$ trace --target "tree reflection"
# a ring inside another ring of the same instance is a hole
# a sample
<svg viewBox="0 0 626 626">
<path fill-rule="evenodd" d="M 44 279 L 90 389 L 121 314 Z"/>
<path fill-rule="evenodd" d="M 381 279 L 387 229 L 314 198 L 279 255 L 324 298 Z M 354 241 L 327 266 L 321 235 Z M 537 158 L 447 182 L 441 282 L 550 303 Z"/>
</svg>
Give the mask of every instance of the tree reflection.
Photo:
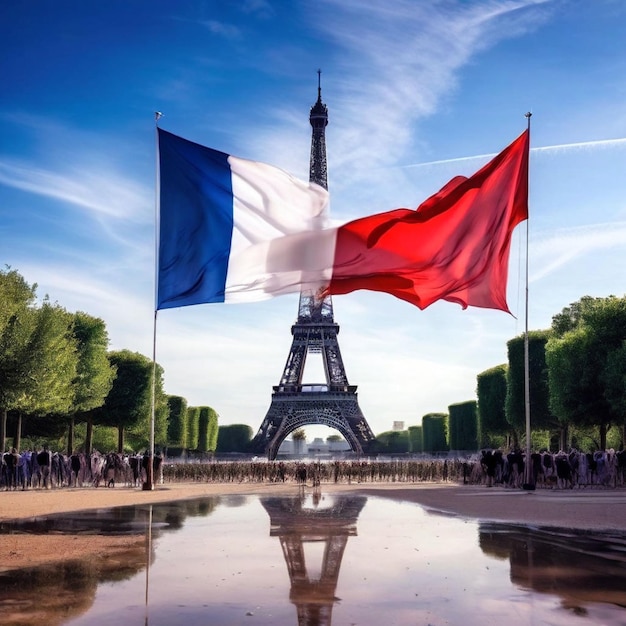
<svg viewBox="0 0 626 626">
<path fill-rule="evenodd" d="M 605 533 L 550 529 L 532 529 L 527 527 L 498 524 L 482 524 L 479 528 L 479 543 L 482 551 L 491 556 L 510 559 L 510 581 L 522 588 L 559 596 L 563 606 L 578 614 L 584 614 L 586 603 L 607 603 L 626 608 L 626 537 Z"/>
<path fill-rule="evenodd" d="M 61 553 L 57 562 L 36 567 L 16 568 L 0 573 L 0 622 L 4 626 L 31 625 L 40 621 L 43 614 L 47 626 L 54 626 L 85 613 L 92 606 L 99 583 L 123 581 L 136 575 L 154 561 L 155 555 L 152 540 L 162 533 L 181 529 L 187 516 L 209 516 L 221 502 L 219 497 L 209 497 L 155 505 L 118 507 L 35 518 L 29 520 L 3 523 L 0 527 L 0 537 L 15 533 L 38 535 L 94 536 L 107 537 L 130 536 L 136 538 L 122 547 L 113 542 L 102 544 L 103 548 L 97 556 L 91 555 L 84 559 L 64 560 Z"/>
</svg>

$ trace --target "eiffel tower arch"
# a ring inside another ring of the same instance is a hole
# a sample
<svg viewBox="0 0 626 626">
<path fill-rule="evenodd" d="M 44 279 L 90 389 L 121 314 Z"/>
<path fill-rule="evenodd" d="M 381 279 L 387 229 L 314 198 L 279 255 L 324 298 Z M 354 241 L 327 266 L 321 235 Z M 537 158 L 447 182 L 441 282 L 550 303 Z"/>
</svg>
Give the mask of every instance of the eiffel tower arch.
<svg viewBox="0 0 626 626">
<path fill-rule="evenodd" d="M 303 426 L 314 424 L 324 425 L 339 431 L 357 456 L 367 452 L 374 436 L 358 404 L 357 385 L 349 385 L 338 342 L 339 326 L 335 321 L 331 296 L 320 297 L 319 290 L 303 289 L 300 294 L 297 322 L 291 326 L 293 340 L 280 383 L 273 387 L 271 406 L 250 446 L 250 451 L 256 454 L 265 454 L 271 460 L 275 459 L 281 444 L 290 433 Z M 328 111 L 321 98 L 320 73 L 318 70 L 318 97 L 310 112 L 312 131 L 310 166 L 310 181 L 327 188 L 327 170 L 325 128 L 328 123 Z M 321 355 L 325 381 L 320 383 L 308 384 L 303 383 L 305 364 L 310 354 Z"/>
</svg>

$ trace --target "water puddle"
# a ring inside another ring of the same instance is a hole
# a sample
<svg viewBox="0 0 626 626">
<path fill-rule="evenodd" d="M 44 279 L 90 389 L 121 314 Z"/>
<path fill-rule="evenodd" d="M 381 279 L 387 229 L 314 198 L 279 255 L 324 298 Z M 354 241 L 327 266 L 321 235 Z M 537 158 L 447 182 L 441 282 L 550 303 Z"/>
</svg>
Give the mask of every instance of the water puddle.
<svg viewBox="0 0 626 626">
<path fill-rule="evenodd" d="M 84 560 L 63 560 L 42 567 L 11 570 L 0 574 L 0 623 L 4 625 L 54 625 L 99 626 L 293 625 L 322 626 L 478 625 L 499 624 L 602 625 L 626 625 L 626 535 L 539 529 L 500 524 L 486 524 L 430 513 L 417 505 L 355 494 L 330 495 L 306 493 L 299 497 L 228 496 L 85 512 L 0 525 L 0 542 L 17 533 L 53 536 L 127 538 L 124 547 Z"/>
</svg>

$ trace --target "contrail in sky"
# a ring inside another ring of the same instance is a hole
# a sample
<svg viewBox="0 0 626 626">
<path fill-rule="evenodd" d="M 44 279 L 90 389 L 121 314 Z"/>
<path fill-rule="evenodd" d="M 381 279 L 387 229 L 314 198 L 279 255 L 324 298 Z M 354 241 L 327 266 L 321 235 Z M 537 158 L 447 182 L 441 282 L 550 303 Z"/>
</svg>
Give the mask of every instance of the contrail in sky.
<svg viewBox="0 0 626 626">
<path fill-rule="evenodd" d="M 546 152 L 562 150 L 590 148 L 597 147 L 608 147 L 622 145 L 626 144 L 626 138 L 599 140 L 541 147 L 531 148 L 532 153 Z M 497 153 L 486 154 L 440 160 L 412 164 L 401 166 L 403 168 L 425 167 L 435 165 L 454 163 L 479 159 L 484 159 L 496 156 Z"/>
</svg>

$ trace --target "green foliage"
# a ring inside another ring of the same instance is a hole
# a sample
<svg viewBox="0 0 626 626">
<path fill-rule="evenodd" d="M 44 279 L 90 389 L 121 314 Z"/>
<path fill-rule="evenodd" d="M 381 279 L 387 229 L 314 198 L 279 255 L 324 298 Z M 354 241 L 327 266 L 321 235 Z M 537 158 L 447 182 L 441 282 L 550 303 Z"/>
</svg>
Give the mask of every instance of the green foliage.
<svg viewBox="0 0 626 626">
<path fill-rule="evenodd" d="M 187 441 L 188 426 L 187 421 L 187 400 L 181 396 L 169 395 L 167 399 L 169 410 L 169 417 L 167 431 L 167 440 L 168 446 L 184 448 Z"/>
<path fill-rule="evenodd" d="M 32 383 L 20 399 L 17 408 L 27 413 L 42 415 L 53 413 L 68 414 L 74 399 L 74 381 L 77 375 L 78 355 L 77 343 L 72 334 L 73 316 L 60 306 L 45 301 L 35 314 L 35 325 L 27 347 L 30 364 L 29 377 Z"/>
<path fill-rule="evenodd" d="M 124 452 L 124 432 L 128 431 L 135 447 L 148 447 L 152 416 L 152 390 L 153 369 L 156 376 L 155 385 L 155 442 L 162 446 L 166 445 L 166 434 L 168 411 L 166 396 L 163 391 L 162 368 L 140 353 L 124 350 L 109 353 L 110 362 L 116 369 L 116 375 L 111 389 L 105 400 L 104 405 L 94 411 L 95 424 L 118 427 L 118 452 Z"/>
<path fill-rule="evenodd" d="M 185 447 L 189 450 L 198 450 L 199 430 L 199 421 L 200 407 L 188 407 L 187 414 L 187 438 Z"/>
<path fill-rule="evenodd" d="M 74 397 L 70 413 L 67 446 L 68 454 L 72 453 L 75 447 L 74 434 L 76 422 L 87 421 L 92 419 L 91 411 L 102 406 L 112 386 L 116 373 L 108 358 L 108 335 L 104 321 L 82 312 L 78 312 L 74 314 L 73 327 L 73 337 L 77 343 L 78 355 L 77 373 L 74 383 Z M 91 439 L 85 442 L 85 449 L 90 450 L 93 444 Z"/>
<path fill-rule="evenodd" d="M 154 369 L 156 377 L 155 394 L 154 425 L 154 434 L 155 448 L 163 448 L 167 446 L 167 428 L 169 416 L 169 407 L 167 401 L 167 396 L 163 390 L 163 368 L 157 364 Z M 129 448 L 135 451 L 149 447 L 152 415 L 149 410 L 138 423 L 132 426 L 127 430 L 128 436 L 128 445 L 124 445 L 124 449 Z"/>
<path fill-rule="evenodd" d="M 446 435 L 448 414 L 442 413 L 430 413 L 422 417 L 423 446 L 424 452 L 430 453 L 446 451 L 449 450 Z"/>
<path fill-rule="evenodd" d="M 298 428 L 291 433 L 291 437 L 293 442 L 293 452 L 297 455 L 302 454 L 306 440 L 306 433 L 304 429 Z"/>
<path fill-rule="evenodd" d="M 454 404 L 449 406 L 448 429 L 449 434 L 448 441 L 450 450 L 476 451 L 478 446 L 477 402 L 474 400 Z"/>
<path fill-rule="evenodd" d="M 103 405 L 106 398 L 111 389 L 116 372 L 107 355 L 109 340 L 105 322 L 101 319 L 93 317 L 83 312 L 74 313 L 72 334 L 77 344 L 78 358 L 76 377 L 74 381 L 74 397 L 72 411 L 78 413 L 84 413 Z"/>
<path fill-rule="evenodd" d="M 495 437 L 504 436 L 510 432 L 510 425 L 506 419 L 507 372 L 508 364 L 502 364 L 484 371 L 477 375 L 478 426 L 479 432 L 478 438 L 480 446 L 484 446 Z"/>
<path fill-rule="evenodd" d="M 306 441 L 306 433 L 304 429 L 300 428 L 298 428 L 291 433 L 292 440 L 295 441 Z"/>
<path fill-rule="evenodd" d="M 234 425 L 219 426 L 216 452 L 220 453 L 239 452 L 246 452 L 249 444 L 252 439 L 252 430 L 249 425 L 241 424 L 232 424 Z"/>
<path fill-rule="evenodd" d="M 69 426 L 67 440 L 68 449 L 74 449 L 74 434 L 85 438 L 80 448 L 90 451 L 92 447 L 92 424 L 101 428 L 114 427 L 118 429 L 118 449 L 126 448 L 123 441 L 125 433 L 133 449 L 145 448 L 149 444 L 152 416 L 151 412 L 152 377 L 154 373 L 154 407 L 155 445 L 166 446 L 169 408 L 163 389 L 163 369 L 141 355 L 127 351 L 108 354 L 108 335 L 104 322 L 83 312 L 71 313 L 46 299 L 40 307 L 36 303 L 36 285 L 29 285 L 18 272 L 8 267 L 0 272 L 0 450 L 6 449 L 7 418 L 19 444 L 19 435 L 25 425 L 25 433 L 35 438 L 47 437 L 49 441 L 62 440 L 59 433 Z M 215 448 L 217 437 L 217 417 L 210 414 L 205 435 L 209 451 Z M 198 445 L 198 414 L 186 434 L 185 446 L 195 450 Z M 122 373 L 117 374 L 117 358 L 123 361 Z M 79 428 L 81 421 L 86 423 L 86 428 Z"/>
<path fill-rule="evenodd" d="M 611 407 L 612 413 L 615 417 L 616 423 L 623 425 L 626 424 L 626 342 L 624 342 L 621 347 L 615 349 L 608 354 L 602 375 L 602 379 L 604 383 L 604 394 Z"/>
<path fill-rule="evenodd" d="M 11 320 L 18 316 L 27 308 L 33 306 L 36 295 L 36 284 L 30 286 L 16 270 L 12 270 L 8 267 L 4 270 L 0 270 L 0 337 L 4 333 Z"/>
<path fill-rule="evenodd" d="M 218 416 L 215 410 L 210 407 L 200 407 L 199 418 L 199 438 L 198 449 L 202 452 L 215 451 L 217 445 L 218 429 Z"/>
<path fill-rule="evenodd" d="M 116 428 L 112 427 L 100 427 L 95 430 L 93 438 L 93 449 L 97 450 L 105 454 L 109 452 L 116 451 L 118 440 L 118 432 Z M 126 450 L 134 452 L 141 450 L 139 449 Z"/>
<path fill-rule="evenodd" d="M 23 428 L 21 420 L 24 415 L 43 417 L 57 426 L 63 428 L 74 399 L 74 382 L 77 370 L 78 354 L 76 342 L 72 334 L 73 316 L 56 304 L 51 304 L 46 300 L 39 309 L 29 309 L 25 312 L 26 326 L 31 326 L 20 368 L 24 377 L 20 393 L 14 399 L 14 407 L 18 412 L 18 420 L 14 444 L 16 448 L 20 449 L 20 439 Z"/>
<path fill-rule="evenodd" d="M 401 454 L 409 452 L 409 434 L 407 430 L 402 431 L 386 431 L 376 436 L 377 446 L 378 453 Z"/>
<path fill-rule="evenodd" d="M 37 311 L 34 307 L 36 294 L 36 285 L 29 285 L 18 272 L 8 267 L 4 270 L 0 270 L 0 453 L 6 449 L 6 437 L 7 411 L 11 409 L 22 409 L 21 405 L 30 408 L 30 400 L 34 400 L 34 395 L 38 382 L 32 378 L 36 371 L 37 357 L 30 352 L 31 343 L 37 323 Z"/>
<path fill-rule="evenodd" d="M 546 345 L 551 335 L 551 331 L 529 331 L 528 336 L 529 376 L 529 392 L 531 412 L 531 423 L 532 429 L 546 430 L 559 428 L 560 424 L 551 409 L 550 402 L 550 391 L 546 358 Z M 525 379 L 525 339 L 522 335 L 512 339 L 507 343 L 508 359 L 506 409 L 506 418 L 510 425 L 518 432 L 525 432 L 526 418 Z"/>
<path fill-rule="evenodd" d="M 550 405 L 563 421 L 579 426 L 595 426 L 599 428 L 599 444 L 603 449 L 606 445 L 606 435 L 611 424 L 624 424 L 624 381 L 626 360 L 624 355 L 626 336 L 626 298 L 612 296 L 605 298 L 583 298 L 552 319 L 555 335 L 547 345 L 547 357 L 550 385 Z"/>
<path fill-rule="evenodd" d="M 423 430 L 422 426 L 411 426 L 408 428 L 409 446 L 409 451 L 413 453 L 421 453 L 424 451 L 423 444 Z"/>
</svg>

